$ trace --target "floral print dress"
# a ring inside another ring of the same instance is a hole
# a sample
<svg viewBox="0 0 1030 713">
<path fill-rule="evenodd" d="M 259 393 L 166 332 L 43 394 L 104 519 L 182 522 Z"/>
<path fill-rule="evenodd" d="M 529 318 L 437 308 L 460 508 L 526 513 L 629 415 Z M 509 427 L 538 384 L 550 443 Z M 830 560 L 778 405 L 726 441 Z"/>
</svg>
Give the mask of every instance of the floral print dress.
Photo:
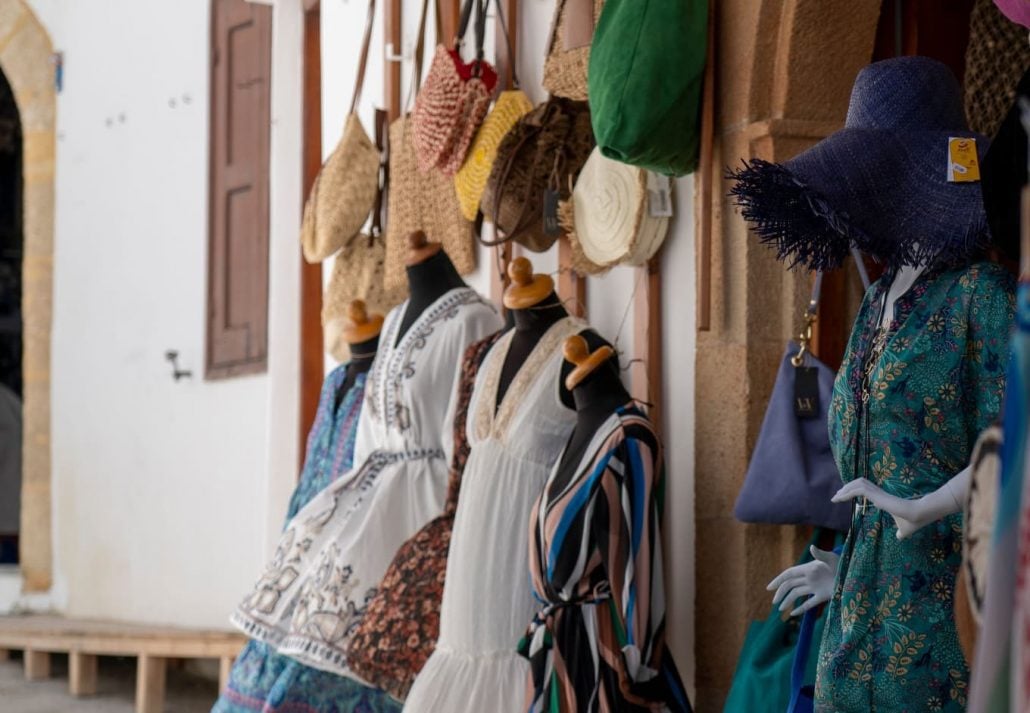
<svg viewBox="0 0 1030 713">
<path fill-rule="evenodd" d="M 498 332 L 470 346 L 465 353 L 454 421 L 454 451 L 444 513 L 431 521 L 399 549 L 351 640 L 348 653 L 351 666 L 357 675 L 399 700 L 404 700 L 414 679 L 434 649 L 439 632 L 439 616 L 451 534 L 464 470 L 470 451 L 465 428 L 469 404 L 480 364 L 492 345 L 502 334 Z"/>
<path fill-rule="evenodd" d="M 831 445 L 844 482 L 865 477 L 894 496 L 915 499 L 939 488 L 968 465 L 977 435 L 997 418 L 1000 409 L 1014 308 L 1014 281 L 1004 269 L 988 262 L 957 269 L 930 268 L 896 304 L 894 317 L 885 333 L 878 330 L 884 296 L 890 285 L 890 276 L 876 283 L 866 295 L 837 378 L 829 410 Z M 858 502 L 839 566 L 835 591 L 830 601 L 819 657 L 816 687 L 816 710 L 825 713 L 944 711 L 955 713 L 965 710 L 969 674 L 953 620 L 953 593 L 962 550 L 962 514 L 957 513 L 926 526 L 907 539 L 899 542 L 893 517 L 868 503 Z"/>
<path fill-rule="evenodd" d="M 347 679 L 311 668 L 276 652 L 264 642 L 250 640 L 233 666 L 226 688 L 214 706 L 213 713 L 281 713 L 306 711 L 387 713 L 400 709 L 385 694 Z M 324 381 L 314 423 L 308 435 L 305 462 L 287 511 L 287 522 L 315 495 L 351 468 L 358 420 L 363 399 L 366 374 L 359 373 L 341 400 L 339 407 L 335 407 L 336 393 L 346 380 L 347 364 L 332 370 Z"/>
</svg>

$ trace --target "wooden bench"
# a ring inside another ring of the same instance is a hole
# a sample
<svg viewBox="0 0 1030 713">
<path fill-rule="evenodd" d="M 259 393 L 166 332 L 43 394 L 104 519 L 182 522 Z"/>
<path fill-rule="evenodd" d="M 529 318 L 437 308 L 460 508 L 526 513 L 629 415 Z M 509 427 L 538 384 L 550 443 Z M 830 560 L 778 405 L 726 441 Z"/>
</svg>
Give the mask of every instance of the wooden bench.
<svg viewBox="0 0 1030 713">
<path fill-rule="evenodd" d="M 202 631 L 98 621 L 67 619 L 61 617 L 32 615 L 0 617 L 0 661 L 7 660 L 11 650 L 23 650 L 25 678 L 29 680 L 47 679 L 50 675 L 50 654 L 67 653 L 69 657 L 69 689 L 72 696 L 94 695 L 97 691 L 97 657 L 101 655 L 134 657 L 138 658 L 135 707 L 137 713 L 161 713 L 164 708 L 166 668 L 168 659 L 219 659 L 219 687 L 223 688 L 234 660 L 246 642 L 246 637 L 235 633 Z"/>
</svg>

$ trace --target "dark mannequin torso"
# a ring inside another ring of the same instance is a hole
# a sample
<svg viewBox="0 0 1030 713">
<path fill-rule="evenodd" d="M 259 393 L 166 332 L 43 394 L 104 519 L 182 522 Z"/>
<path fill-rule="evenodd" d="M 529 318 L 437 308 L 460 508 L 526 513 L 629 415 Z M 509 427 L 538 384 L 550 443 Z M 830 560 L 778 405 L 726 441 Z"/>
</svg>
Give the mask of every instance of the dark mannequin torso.
<svg viewBox="0 0 1030 713">
<path fill-rule="evenodd" d="M 347 367 L 345 378 L 335 394 L 334 411 L 338 409 L 345 395 L 353 386 L 358 375 L 367 372 L 371 366 L 378 348 L 379 334 L 371 339 L 350 345 L 351 357 Z"/>
<path fill-rule="evenodd" d="M 410 291 L 410 296 L 397 337 L 398 344 L 419 316 L 438 299 L 447 292 L 453 289 L 466 286 L 450 259 L 442 249 L 439 252 L 420 263 L 406 268 Z"/>
<path fill-rule="evenodd" d="M 514 333 L 502 369 L 495 408 L 499 406 L 510 385 L 536 345 L 551 326 L 569 315 L 553 291 L 547 298 L 529 308 L 509 311 L 514 321 Z M 562 387 L 563 397 L 568 396 L 567 405 L 572 408 L 573 402 L 570 394 Z"/>
<path fill-rule="evenodd" d="M 577 420 L 554 481 L 559 489 L 574 477 L 591 441 L 604 423 L 617 409 L 629 403 L 631 399 L 620 378 L 616 361 L 611 358 L 590 374 L 573 391 Z M 592 332 L 586 331 L 581 333 L 587 340 L 592 352 L 607 342 Z"/>
</svg>

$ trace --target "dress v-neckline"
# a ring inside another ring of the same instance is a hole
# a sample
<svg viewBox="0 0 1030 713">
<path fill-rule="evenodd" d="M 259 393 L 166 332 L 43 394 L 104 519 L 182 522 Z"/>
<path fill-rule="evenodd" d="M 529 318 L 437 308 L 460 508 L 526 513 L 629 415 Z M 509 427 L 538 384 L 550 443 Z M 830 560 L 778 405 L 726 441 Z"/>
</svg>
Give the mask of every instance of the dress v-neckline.
<svg viewBox="0 0 1030 713">
<path fill-rule="evenodd" d="M 918 297 L 916 291 L 922 289 L 924 294 L 931 283 L 943 274 L 944 270 L 937 266 L 930 266 L 923 270 L 903 293 L 897 297 L 892 306 L 894 313 L 887 326 L 883 347 L 876 356 L 872 354 L 877 332 L 881 327 L 886 299 L 894 279 L 892 275 L 889 281 L 883 280 L 877 284 L 877 294 L 872 303 L 877 306 L 872 319 L 866 321 L 863 334 L 860 360 L 862 367 L 858 372 L 864 374 L 868 369 L 869 381 L 882 368 L 884 358 L 892 349 L 896 342 L 898 335 L 903 331 L 915 314 L 915 301 Z M 854 396 L 859 402 L 862 398 L 863 378 L 858 378 L 853 387 Z M 870 356 L 875 356 L 875 362 L 869 363 Z"/>
<path fill-rule="evenodd" d="M 504 395 L 498 404 L 498 394 L 503 368 L 509 354 L 515 331 L 511 330 L 493 347 L 488 366 L 484 394 L 477 405 L 476 426 L 478 436 L 483 439 L 492 435 L 503 434 L 525 396 L 529 388 L 539 376 L 540 367 L 553 353 L 569 328 L 575 329 L 579 320 L 569 315 L 558 320 L 547 329 L 531 350 L 527 358 L 517 371 Z"/>
<path fill-rule="evenodd" d="M 572 476 L 567 483 L 563 484 L 560 492 L 552 495 L 550 491 L 555 477 L 559 474 L 563 464 L 564 457 L 572 440 L 574 431 L 570 435 L 565 445 L 562 449 L 552 469 L 542 493 L 543 500 L 541 512 L 546 512 L 549 504 L 555 500 L 560 499 L 572 484 L 577 482 L 586 465 L 593 460 L 602 443 L 606 441 L 621 427 L 623 414 L 634 405 L 631 400 L 627 405 L 620 407 L 613 411 L 595 432 L 575 467 Z"/>
<path fill-rule="evenodd" d="M 396 318 L 392 320 L 390 333 L 387 343 L 390 358 L 396 353 L 403 352 L 409 341 L 414 338 L 423 322 L 431 317 L 439 305 L 457 293 L 472 290 L 468 285 L 452 288 L 441 295 L 428 305 L 415 319 L 403 335 L 397 335 L 403 323 L 411 300 L 409 296 L 396 311 Z"/>
</svg>

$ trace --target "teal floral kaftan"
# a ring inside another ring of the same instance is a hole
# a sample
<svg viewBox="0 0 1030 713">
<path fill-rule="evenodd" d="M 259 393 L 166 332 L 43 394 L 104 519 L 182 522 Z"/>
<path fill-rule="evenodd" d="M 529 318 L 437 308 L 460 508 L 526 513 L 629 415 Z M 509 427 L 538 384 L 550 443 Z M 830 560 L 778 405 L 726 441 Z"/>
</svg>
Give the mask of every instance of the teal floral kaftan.
<svg viewBox="0 0 1030 713">
<path fill-rule="evenodd" d="M 896 304 L 894 318 L 886 332 L 878 334 L 883 298 L 890 285 L 889 275 L 871 287 L 863 302 L 835 385 L 829 411 L 831 445 L 844 483 L 863 476 L 893 495 L 912 499 L 936 490 L 968 465 L 977 434 L 997 419 L 1000 410 L 1014 309 L 1014 280 L 1002 267 L 982 262 L 960 269 L 929 269 Z M 964 711 L 966 702 L 968 671 L 953 621 L 953 591 L 961 554 L 962 516 L 960 512 L 928 525 L 904 541 L 898 541 L 893 516 L 857 500 L 850 532 L 840 560 L 834 596 L 830 600 L 818 663 L 816 709 L 821 713 Z"/>
</svg>

